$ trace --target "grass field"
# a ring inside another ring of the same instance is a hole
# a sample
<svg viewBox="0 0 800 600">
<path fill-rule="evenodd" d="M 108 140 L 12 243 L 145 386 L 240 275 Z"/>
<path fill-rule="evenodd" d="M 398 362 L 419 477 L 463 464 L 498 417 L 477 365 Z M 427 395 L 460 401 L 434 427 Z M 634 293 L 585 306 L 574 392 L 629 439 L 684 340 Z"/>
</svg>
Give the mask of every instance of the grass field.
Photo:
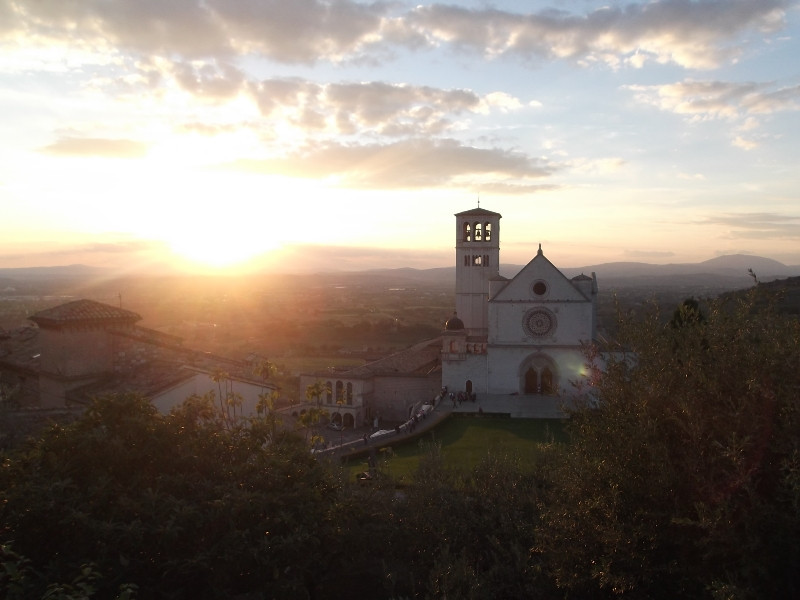
<svg viewBox="0 0 800 600">
<path fill-rule="evenodd" d="M 454 415 L 433 430 L 416 439 L 405 442 L 389 448 L 378 449 L 381 468 L 401 483 L 409 481 L 417 468 L 426 443 L 435 442 L 440 444 L 445 463 L 449 468 L 471 470 L 490 452 L 523 457 L 537 453 L 538 444 L 551 441 L 564 442 L 566 438 L 562 421 L 547 419 L 515 419 L 508 417 L 479 417 Z M 367 458 L 352 460 L 346 467 L 348 477 L 354 478 L 355 474 L 367 469 Z"/>
</svg>

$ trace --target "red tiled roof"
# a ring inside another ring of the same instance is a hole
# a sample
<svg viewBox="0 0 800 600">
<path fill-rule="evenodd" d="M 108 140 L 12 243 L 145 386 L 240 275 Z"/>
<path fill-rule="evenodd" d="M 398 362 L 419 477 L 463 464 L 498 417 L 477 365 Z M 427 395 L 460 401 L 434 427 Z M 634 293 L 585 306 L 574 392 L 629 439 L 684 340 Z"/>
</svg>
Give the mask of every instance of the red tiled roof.
<svg viewBox="0 0 800 600">
<path fill-rule="evenodd" d="M 359 377 L 359 378 L 379 376 L 414 376 L 427 375 L 441 367 L 441 360 L 442 344 L 441 337 L 419 343 L 411 347 L 386 357 L 359 367 L 343 372 L 341 376 Z"/>
<path fill-rule="evenodd" d="M 117 323 L 121 322 L 134 323 L 142 318 L 138 313 L 119 308 L 106 304 L 86 299 L 81 299 L 38 312 L 29 318 L 41 327 L 59 328 L 67 324 L 112 322 Z"/>
</svg>

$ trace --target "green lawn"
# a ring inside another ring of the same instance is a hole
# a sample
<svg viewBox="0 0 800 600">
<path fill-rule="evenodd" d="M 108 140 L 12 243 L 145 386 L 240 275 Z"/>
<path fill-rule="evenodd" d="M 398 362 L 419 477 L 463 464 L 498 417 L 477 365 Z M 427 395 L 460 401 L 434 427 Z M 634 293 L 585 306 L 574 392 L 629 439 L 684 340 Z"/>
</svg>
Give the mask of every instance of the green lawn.
<svg viewBox="0 0 800 600">
<path fill-rule="evenodd" d="M 561 421 L 546 419 L 515 419 L 508 417 L 479 417 L 454 415 L 433 430 L 416 439 L 393 446 L 379 449 L 378 456 L 384 458 L 381 467 L 400 482 L 409 481 L 417 468 L 424 444 L 434 441 L 441 444 L 445 464 L 449 467 L 468 470 L 473 468 L 490 452 L 500 453 L 522 457 L 535 454 L 540 443 L 550 441 L 563 442 L 567 439 Z M 351 461 L 346 467 L 348 478 L 353 479 L 356 473 L 367 470 L 367 458 L 363 457 Z"/>
</svg>

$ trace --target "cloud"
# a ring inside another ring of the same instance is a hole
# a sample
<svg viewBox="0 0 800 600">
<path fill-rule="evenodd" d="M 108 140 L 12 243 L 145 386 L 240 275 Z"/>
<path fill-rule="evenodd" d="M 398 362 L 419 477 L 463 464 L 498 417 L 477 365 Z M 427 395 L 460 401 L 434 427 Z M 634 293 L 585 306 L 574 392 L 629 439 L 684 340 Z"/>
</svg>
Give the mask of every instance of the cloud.
<svg viewBox="0 0 800 600">
<path fill-rule="evenodd" d="M 640 85 L 628 86 L 628 90 L 633 91 L 638 102 L 698 120 L 717 119 L 735 119 L 754 114 L 766 114 L 780 111 L 800 109 L 800 85 L 771 91 L 767 89 L 769 85 L 750 82 L 699 81 L 688 79 L 681 82 L 671 84 L 644 86 Z M 751 128 L 752 121 L 744 125 Z"/>
<path fill-rule="evenodd" d="M 278 173 L 294 177 L 335 180 L 340 186 L 368 189 L 397 189 L 444 186 L 472 177 L 490 175 L 512 179 L 526 179 L 546 177 L 555 171 L 556 166 L 521 153 L 495 148 L 486 149 L 471 147 L 450 139 L 437 141 L 412 139 L 384 144 L 347 145 L 331 142 L 311 146 L 282 158 L 262 160 L 240 160 L 225 167 L 261 173 Z"/>
<path fill-rule="evenodd" d="M 745 150 L 752 150 L 760 145 L 760 138 L 755 132 L 760 124 L 758 116 L 784 111 L 800 111 L 800 86 L 791 86 L 773 90 L 769 89 L 772 84 L 748 82 L 700 81 L 688 79 L 678 83 L 646 86 L 641 85 L 627 86 L 628 90 L 632 91 L 637 102 L 683 116 L 691 122 L 722 120 L 735 124 L 730 139 L 733 146 Z"/>
<path fill-rule="evenodd" d="M 112 158 L 140 158 L 147 153 L 148 145 L 131 140 L 119 139 L 63 137 L 54 142 L 40 149 L 40 151 L 49 154 L 61 156 L 75 156 L 86 157 L 90 156 Z"/>
<path fill-rule="evenodd" d="M 620 157 L 605 157 L 607 158 L 589 159 L 583 158 L 570 161 L 570 165 L 573 170 L 578 173 L 589 174 L 599 174 L 604 175 L 617 172 L 621 170 L 627 165 L 627 161 Z"/>
<path fill-rule="evenodd" d="M 380 82 L 319 84 L 301 79 L 268 79 L 249 86 L 263 116 L 275 119 L 284 119 L 293 125 L 307 130 L 350 135 L 361 133 L 393 137 L 440 134 L 452 128 L 453 118 L 464 113 L 477 112 L 482 109 L 482 99 L 472 91 L 459 89 L 441 89 L 428 86 L 401 85 Z"/>
<path fill-rule="evenodd" d="M 758 142 L 750 139 L 746 139 L 740 136 L 735 136 L 732 141 L 732 145 L 741 149 L 746 150 L 751 150 L 756 148 L 759 146 Z"/>
<path fill-rule="evenodd" d="M 474 10 L 446 4 L 420 5 L 404 13 L 401 4 L 386 2 L 361 3 L 350 0 L 181 0 L 137 2 L 106 0 L 16 2 L 0 0 L 0 15 L 4 16 L 6 35 L 99 48 L 110 45 L 145 55 L 177 56 L 192 59 L 216 57 L 257 56 L 285 63 L 315 63 L 320 61 L 367 60 L 390 55 L 394 48 L 422 49 L 443 46 L 472 50 L 490 59 L 510 55 L 528 59 L 566 59 L 588 64 L 601 62 L 615 67 L 626 61 L 637 67 L 649 60 L 692 68 L 710 68 L 736 58 L 741 52 L 737 39 L 745 31 L 773 32 L 783 27 L 786 0 L 661 0 L 619 7 L 606 7 L 581 15 L 552 10 L 529 14 L 490 9 Z"/>
<path fill-rule="evenodd" d="M 14 31 L 17 35 L 50 43 L 59 41 L 81 47 L 97 47 L 109 45 L 148 54 L 179 54 L 183 56 L 199 56 L 232 52 L 221 22 L 207 4 L 196 0 L 172 0 L 168 2 L 129 2 L 122 0 L 87 0 L 76 2 L 53 0 L 19 3 L 8 0 L 4 4 L 10 5 L 13 18 L 7 29 L 16 26 Z"/>
<path fill-rule="evenodd" d="M 743 99 L 743 104 L 748 114 L 769 114 L 787 110 L 792 111 L 800 109 L 800 85 L 752 94 Z"/>
<path fill-rule="evenodd" d="M 624 8 L 602 8 L 581 16 L 553 10 L 532 14 L 517 14 L 492 9 L 472 10 L 450 5 L 435 4 L 417 7 L 409 16 L 407 26 L 431 46 L 448 44 L 477 51 L 491 58 L 508 55 L 542 59 L 567 59 L 587 63 L 600 62 L 616 67 L 625 57 L 638 67 L 648 58 L 661 63 L 673 63 L 690 68 L 712 68 L 737 57 L 741 49 L 728 43 L 746 30 L 775 31 L 783 26 L 785 2 L 778 0 L 704 0 L 693 2 L 682 0 L 656 0 L 642 4 L 630 4 Z"/>
<path fill-rule="evenodd" d="M 229 63 L 217 61 L 174 62 L 173 75 L 181 87 L 195 96 L 213 100 L 224 100 L 234 97 L 243 89 L 245 82 L 245 76 L 243 72 Z"/>
<path fill-rule="evenodd" d="M 491 181 L 472 184 L 471 189 L 475 192 L 480 194 L 503 195 L 527 195 L 558 190 L 561 186 L 553 184 L 526 184 L 508 183 Z"/>
<path fill-rule="evenodd" d="M 28 264 L 69 264 L 76 261 L 89 260 L 94 261 L 97 257 L 108 256 L 116 256 L 129 257 L 138 255 L 163 252 L 167 246 L 164 242 L 148 240 L 126 240 L 113 242 L 94 242 L 70 245 L 61 244 L 55 247 L 34 249 L 31 245 L 27 245 L 16 252 L 7 253 L 0 255 L 0 261 L 15 261 L 19 260 Z"/>
<path fill-rule="evenodd" d="M 764 239 L 768 240 L 783 239 L 795 239 L 800 240 L 800 215 L 772 213 L 723 213 L 710 216 L 702 220 L 697 224 L 728 227 L 727 237 L 731 239 Z"/>
<path fill-rule="evenodd" d="M 235 55 L 256 54 L 289 63 L 312 63 L 323 57 L 329 60 L 341 55 L 355 54 L 376 32 L 387 9 L 382 3 L 365 4 L 344 0 L 299 0 L 288 2 L 281 0 L 183 0 L 130 2 L 126 0 L 84 0 L 77 2 L 50 0 L 28 3 L 16 3 L 6 0 L 0 6 L 0 13 L 9 15 L 5 31 L 29 38 L 93 46 L 108 44 L 144 54 L 175 55 L 187 58 L 229 57 Z"/>
</svg>

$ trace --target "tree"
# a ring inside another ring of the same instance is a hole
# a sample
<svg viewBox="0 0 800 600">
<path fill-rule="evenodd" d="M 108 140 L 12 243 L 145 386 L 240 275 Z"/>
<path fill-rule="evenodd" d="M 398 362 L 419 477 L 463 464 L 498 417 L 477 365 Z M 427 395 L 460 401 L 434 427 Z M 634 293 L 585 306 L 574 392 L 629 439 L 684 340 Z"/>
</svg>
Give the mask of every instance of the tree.
<svg viewBox="0 0 800 600">
<path fill-rule="evenodd" d="M 218 384 L 218 397 L 220 405 L 220 414 L 226 414 L 226 410 L 225 399 L 227 395 L 227 382 L 230 376 L 227 372 L 220 368 L 215 368 L 211 375 L 211 380 Z M 223 384 L 225 387 L 225 393 L 223 393 Z"/>
<path fill-rule="evenodd" d="M 331 390 L 329 384 L 320 380 L 316 380 L 313 384 L 309 384 L 306 388 L 305 396 L 308 401 L 314 401 L 318 409 L 321 405 L 322 395 L 327 393 L 330 394 Z"/>
<path fill-rule="evenodd" d="M 258 417 L 252 420 L 253 427 L 258 423 L 263 423 L 268 433 L 268 439 L 273 442 L 277 436 L 277 428 L 281 425 L 282 421 L 276 410 L 276 404 L 278 396 L 277 391 L 267 392 L 262 391 L 258 396 L 259 399 L 256 408 Z"/>
<path fill-rule="evenodd" d="M 269 360 L 263 359 L 256 364 L 253 369 L 253 374 L 261 379 L 265 383 L 276 373 L 277 369 L 275 365 L 271 362 Z"/>
<path fill-rule="evenodd" d="M 800 534 L 800 409 L 797 402 L 800 385 L 800 323 L 767 309 L 756 311 L 756 289 L 743 299 L 710 302 L 702 314 L 697 306 L 683 305 L 666 327 L 655 309 L 639 322 L 623 322 L 620 331 L 623 351 L 609 355 L 596 384 L 598 406 L 576 410 L 569 426 L 573 441 L 552 475 L 550 491 L 545 500 L 541 534 L 547 565 L 559 586 L 575 597 L 629 594 L 634 597 L 787 597 L 800 595 L 800 583 L 795 566 L 800 558 L 796 542 Z"/>
<path fill-rule="evenodd" d="M 219 418 L 210 397 L 196 397 L 164 417 L 145 399 L 132 395 L 102 397 L 94 401 L 80 420 L 66 427 L 54 426 L 25 449 L 6 455 L 0 475 L 0 546 L 12 543 L 13 551 L 39 574 L 25 597 L 41 597 L 52 583 L 64 590 L 79 589 L 86 565 L 92 564 L 92 587 L 97 597 L 115 598 L 123 583 L 137 584 L 142 598 L 216 598 L 258 592 L 267 597 L 310 597 L 319 585 L 318 561 L 323 549 L 336 548 L 336 536 L 330 525 L 341 488 L 336 477 L 309 454 L 307 444 L 289 434 L 264 447 L 260 432 L 243 425 L 231 426 Z M 13 569 L 20 561 L 12 559 L 7 565 Z"/>
</svg>

